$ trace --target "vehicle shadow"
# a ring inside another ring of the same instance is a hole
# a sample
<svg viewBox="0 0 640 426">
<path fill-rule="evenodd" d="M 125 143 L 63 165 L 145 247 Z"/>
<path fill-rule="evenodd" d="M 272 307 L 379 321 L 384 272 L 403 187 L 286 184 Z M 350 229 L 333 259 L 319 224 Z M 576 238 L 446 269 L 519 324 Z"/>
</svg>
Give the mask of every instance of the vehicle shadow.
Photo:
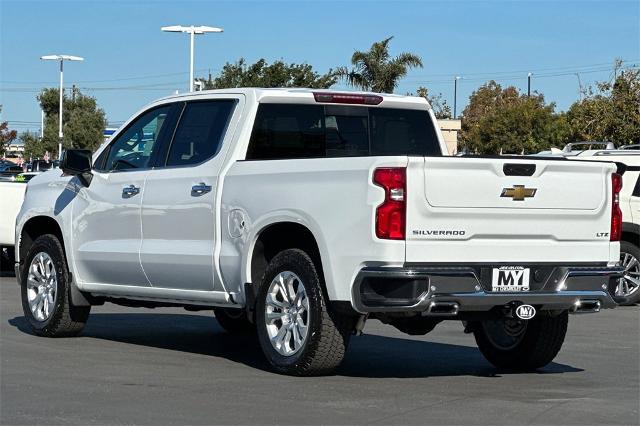
<svg viewBox="0 0 640 426">
<path fill-rule="evenodd" d="M 84 186 L 78 177 L 74 176 L 67 184 L 64 190 L 60 194 L 55 202 L 54 209 L 54 213 L 57 217 L 73 200 L 76 196 L 79 188 L 81 188 Z"/>
<path fill-rule="evenodd" d="M 170 314 L 113 313 L 109 314 L 92 314 L 80 337 L 85 337 L 223 358 L 265 371 L 271 371 L 263 356 L 256 337 L 252 335 L 232 335 L 223 331 L 213 316 Z M 345 360 L 335 374 L 341 376 L 375 378 L 414 378 L 444 376 L 467 376 L 498 377 L 511 372 L 498 370 L 487 362 L 475 347 L 366 334 L 361 336 L 353 337 Z M 579 372 L 584 370 L 559 363 L 552 363 L 542 369 L 538 370 L 537 374 L 553 374 Z M 31 333 L 23 316 L 10 319 L 8 323 L 26 333 Z"/>
</svg>

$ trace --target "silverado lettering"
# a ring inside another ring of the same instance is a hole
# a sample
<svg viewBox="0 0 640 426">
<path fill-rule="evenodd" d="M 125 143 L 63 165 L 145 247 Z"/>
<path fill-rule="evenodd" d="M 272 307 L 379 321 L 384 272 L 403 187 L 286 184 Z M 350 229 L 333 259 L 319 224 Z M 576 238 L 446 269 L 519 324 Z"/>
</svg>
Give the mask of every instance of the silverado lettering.
<svg viewBox="0 0 640 426">
<path fill-rule="evenodd" d="M 438 235 L 451 236 L 464 236 L 467 231 L 461 230 L 413 230 L 413 235 L 419 235 L 434 236 Z"/>
</svg>

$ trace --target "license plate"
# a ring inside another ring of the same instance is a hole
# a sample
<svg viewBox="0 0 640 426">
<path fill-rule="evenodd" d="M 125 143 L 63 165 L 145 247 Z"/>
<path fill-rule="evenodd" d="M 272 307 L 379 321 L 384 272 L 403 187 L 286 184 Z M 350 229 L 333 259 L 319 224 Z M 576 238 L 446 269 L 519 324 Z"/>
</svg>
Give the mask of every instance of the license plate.
<svg viewBox="0 0 640 426">
<path fill-rule="evenodd" d="M 492 281 L 492 291 L 497 292 L 516 292 L 529 291 L 530 268 L 526 268 L 521 266 L 505 266 L 497 268 L 493 268 Z"/>
</svg>

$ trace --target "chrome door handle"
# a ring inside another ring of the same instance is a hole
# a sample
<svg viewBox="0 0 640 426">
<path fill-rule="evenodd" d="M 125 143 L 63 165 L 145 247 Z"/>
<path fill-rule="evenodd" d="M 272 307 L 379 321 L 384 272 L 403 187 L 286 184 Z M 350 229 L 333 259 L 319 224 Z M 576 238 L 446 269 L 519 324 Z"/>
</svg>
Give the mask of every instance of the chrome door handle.
<svg viewBox="0 0 640 426">
<path fill-rule="evenodd" d="M 205 194 L 211 191 L 212 189 L 213 188 L 209 185 L 204 184 L 206 183 L 201 182 L 201 183 L 192 186 L 191 191 L 191 195 L 194 196 L 200 196 Z"/>
<path fill-rule="evenodd" d="M 124 187 L 122 191 L 122 197 L 125 198 L 130 198 L 138 194 L 140 191 L 139 187 L 137 187 L 133 185 L 129 185 L 128 187 Z"/>
</svg>

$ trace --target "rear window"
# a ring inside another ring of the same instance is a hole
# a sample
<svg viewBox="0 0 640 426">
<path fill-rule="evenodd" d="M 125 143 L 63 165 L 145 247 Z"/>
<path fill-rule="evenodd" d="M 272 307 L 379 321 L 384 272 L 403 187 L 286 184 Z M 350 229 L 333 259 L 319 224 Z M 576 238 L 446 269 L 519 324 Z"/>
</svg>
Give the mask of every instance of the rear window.
<svg viewBox="0 0 640 426">
<path fill-rule="evenodd" d="M 357 106 L 335 105 L 261 104 L 258 110 L 246 158 L 251 160 L 270 159 L 405 155 L 414 156 L 442 156 L 441 151 L 433 124 L 427 111 Z"/>
</svg>

